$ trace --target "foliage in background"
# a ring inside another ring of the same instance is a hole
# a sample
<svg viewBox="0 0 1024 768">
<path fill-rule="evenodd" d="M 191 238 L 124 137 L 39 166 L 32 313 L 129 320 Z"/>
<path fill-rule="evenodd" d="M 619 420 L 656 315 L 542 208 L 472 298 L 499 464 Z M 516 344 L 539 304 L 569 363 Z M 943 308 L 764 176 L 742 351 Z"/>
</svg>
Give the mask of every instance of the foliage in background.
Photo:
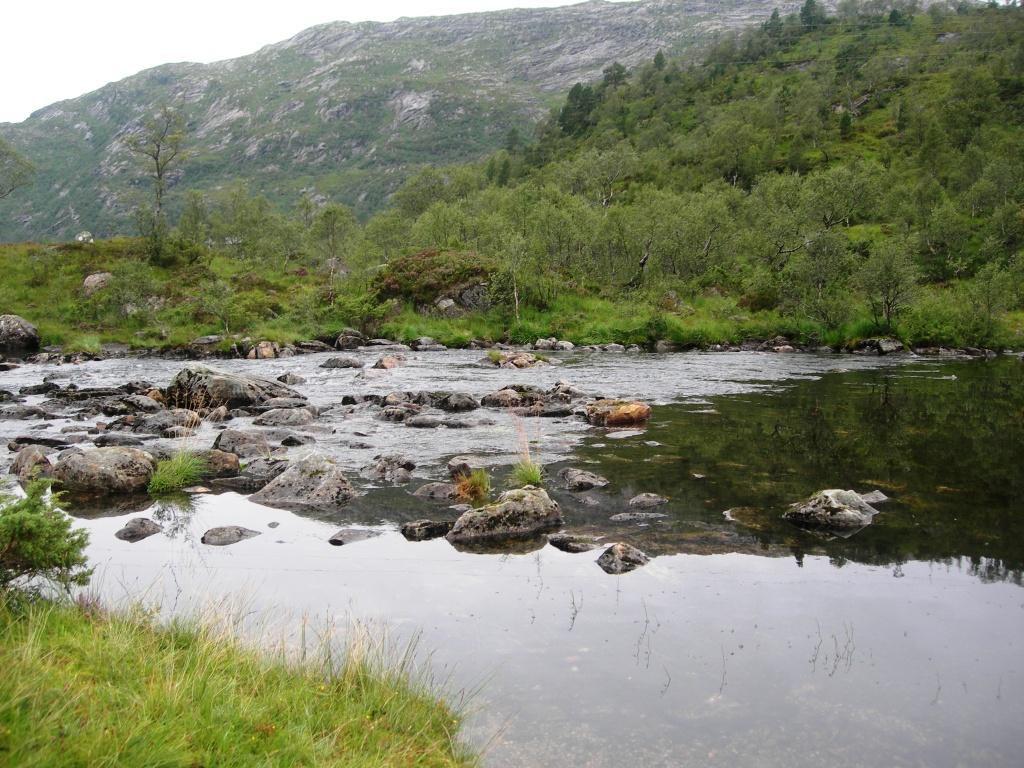
<svg viewBox="0 0 1024 768">
<path fill-rule="evenodd" d="M 573 88 L 562 108 L 540 123 L 531 143 L 511 136 L 504 149 L 479 164 L 424 169 L 395 192 L 390 207 L 361 225 L 344 207 L 302 196 L 288 213 L 239 184 L 208 195 L 193 191 L 166 248 L 168 265 L 145 264 L 143 244 L 126 240 L 78 246 L 7 246 L 0 305 L 37 321 L 46 341 L 85 346 L 98 338 L 143 346 L 182 344 L 207 333 L 238 334 L 278 341 L 331 337 L 344 326 L 407 340 L 426 334 L 450 345 L 476 338 L 522 342 L 553 335 L 580 343 L 648 343 L 661 337 L 684 344 L 731 343 L 781 334 L 806 343 L 842 344 L 886 332 L 912 343 L 1021 346 L 1019 314 L 1024 308 L 1024 76 L 1024 12 L 1018 7 L 916 6 L 843 3 L 834 17 L 813 6 L 789 18 L 777 14 L 742 34 L 722 36 L 699 65 L 661 56 L 633 70 L 609 65 L 600 81 Z M 431 310 L 434 299 L 486 282 L 486 302 L 459 317 Z M 115 272 L 115 285 L 85 300 L 79 289 L 84 275 L 103 268 Z"/>
</svg>

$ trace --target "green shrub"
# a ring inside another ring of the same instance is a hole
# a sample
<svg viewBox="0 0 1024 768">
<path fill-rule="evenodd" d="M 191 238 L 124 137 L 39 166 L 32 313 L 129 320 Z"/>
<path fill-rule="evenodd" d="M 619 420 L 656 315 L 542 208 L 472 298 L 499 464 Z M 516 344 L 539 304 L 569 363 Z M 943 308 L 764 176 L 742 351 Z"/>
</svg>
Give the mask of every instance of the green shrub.
<svg viewBox="0 0 1024 768">
<path fill-rule="evenodd" d="M 149 492 L 154 495 L 170 493 L 198 483 L 206 470 L 206 462 L 202 457 L 191 451 L 184 450 L 175 454 L 169 459 L 160 461 L 150 481 L 148 488 Z"/>
<path fill-rule="evenodd" d="M 443 293 L 488 281 L 492 266 L 489 261 L 471 252 L 429 250 L 393 259 L 377 277 L 374 284 L 378 296 L 383 299 L 394 298 L 413 301 L 417 304 L 431 304 Z"/>
<path fill-rule="evenodd" d="M 0 498 L 0 592 L 15 589 L 35 591 L 46 585 L 67 591 L 73 586 L 85 586 L 93 570 L 86 567 L 87 561 L 84 551 L 88 540 L 87 532 L 80 529 L 73 529 L 71 519 L 56 507 L 58 496 L 48 493 L 49 483 L 45 481 L 35 481 L 26 487 L 26 496 L 20 499 Z"/>
</svg>

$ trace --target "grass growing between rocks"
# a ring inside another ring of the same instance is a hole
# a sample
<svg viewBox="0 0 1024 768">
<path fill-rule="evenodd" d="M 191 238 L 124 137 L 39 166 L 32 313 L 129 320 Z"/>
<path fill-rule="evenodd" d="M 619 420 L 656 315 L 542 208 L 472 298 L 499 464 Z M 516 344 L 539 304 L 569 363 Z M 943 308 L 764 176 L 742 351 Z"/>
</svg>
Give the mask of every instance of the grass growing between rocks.
<svg viewBox="0 0 1024 768">
<path fill-rule="evenodd" d="M 346 660 L 332 659 L 328 653 L 293 665 L 281 655 L 268 656 L 243 646 L 232 635 L 187 622 L 159 628 L 142 611 L 106 615 L 73 605 L 42 602 L 12 604 L 0 601 L 0 764 L 27 767 L 82 765 L 153 766 L 253 766 L 437 767 L 474 765 L 476 761 L 456 741 L 460 717 L 431 694 L 426 686 L 411 682 L 406 665 L 382 671 L 351 652 Z"/>
<path fill-rule="evenodd" d="M 149 493 L 156 495 L 171 493 L 196 484 L 201 480 L 207 468 L 206 460 L 192 451 L 184 450 L 174 454 L 171 458 L 159 461 L 148 486 Z"/>
<path fill-rule="evenodd" d="M 476 504 L 486 502 L 491 490 L 491 482 L 489 474 L 485 469 L 474 469 L 469 475 L 462 475 L 455 481 L 456 494 L 459 499 Z"/>
<path fill-rule="evenodd" d="M 530 485 L 540 487 L 543 482 L 543 472 L 540 465 L 528 459 L 524 459 L 513 466 L 510 477 L 515 485 L 520 486 Z"/>
</svg>

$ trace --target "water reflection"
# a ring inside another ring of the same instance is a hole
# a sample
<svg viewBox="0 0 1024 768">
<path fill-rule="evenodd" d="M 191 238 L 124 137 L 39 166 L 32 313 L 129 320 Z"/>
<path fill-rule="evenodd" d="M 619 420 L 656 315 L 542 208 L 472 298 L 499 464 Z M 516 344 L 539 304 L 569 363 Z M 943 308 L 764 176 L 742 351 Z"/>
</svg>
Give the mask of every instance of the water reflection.
<svg viewBox="0 0 1024 768">
<path fill-rule="evenodd" d="M 1020 582 L 1024 559 L 1024 516 L 1019 514 L 1024 493 L 1024 379 L 1019 361 L 1011 359 L 984 363 L 923 363 L 904 367 L 828 374 L 816 380 L 799 381 L 769 396 L 723 396 L 711 398 L 714 409 L 696 409 L 680 404 L 659 408 L 646 435 L 622 441 L 596 439 L 576 452 L 582 462 L 620 484 L 622 497 L 640 489 L 669 495 L 671 518 L 628 533 L 630 538 L 656 552 L 759 552 L 772 555 L 826 554 L 837 568 L 849 561 L 895 565 L 911 560 L 962 561 L 981 579 Z M 799 530 L 780 519 L 786 505 L 828 486 L 885 492 L 891 498 L 872 525 L 846 540 Z M 581 507 L 574 512 L 593 528 L 607 528 L 602 517 Z"/>
</svg>

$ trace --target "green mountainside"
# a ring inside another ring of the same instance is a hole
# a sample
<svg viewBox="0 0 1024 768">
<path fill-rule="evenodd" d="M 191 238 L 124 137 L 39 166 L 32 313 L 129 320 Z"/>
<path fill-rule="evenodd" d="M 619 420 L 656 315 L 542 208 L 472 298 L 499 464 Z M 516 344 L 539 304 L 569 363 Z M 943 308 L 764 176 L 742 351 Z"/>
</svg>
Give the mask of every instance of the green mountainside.
<svg viewBox="0 0 1024 768">
<path fill-rule="evenodd" d="M 302 190 L 318 199 L 335 198 L 363 213 L 374 211 L 417 165 L 469 161 L 501 146 L 512 127 L 526 133 L 573 82 L 595 78 L 615 59 L 632 66 L 662 50 L 679 52 L 719 30 L 741 27 L 762 12 L 755 0 L 645 0 L 625 3 L 591 2 L 564 8 L 515 10 L 444 17 L 404 19 L 389 23 L 331 23 L 316 27 L 245 57 L 211 64 L 169 64 L 148 70 L 85 95 L 40 109 L 22 124 L 0 124 L 0 134 L 39 168 L 35 185 L 14 199 L 0 201 L 0 241 L 62 239 L 86 229 L 99 236 L 130 233 L 138 166 L 125 149 L 125 140 L 161 105 L 171 105 L 187 115 L 191 160 L 173 180 L 179 188 L 215 189 L 239 178 L 280 205 L 292 206 Z M 170 204 L 181 205 L 171 188 Z"/>
</svg>

